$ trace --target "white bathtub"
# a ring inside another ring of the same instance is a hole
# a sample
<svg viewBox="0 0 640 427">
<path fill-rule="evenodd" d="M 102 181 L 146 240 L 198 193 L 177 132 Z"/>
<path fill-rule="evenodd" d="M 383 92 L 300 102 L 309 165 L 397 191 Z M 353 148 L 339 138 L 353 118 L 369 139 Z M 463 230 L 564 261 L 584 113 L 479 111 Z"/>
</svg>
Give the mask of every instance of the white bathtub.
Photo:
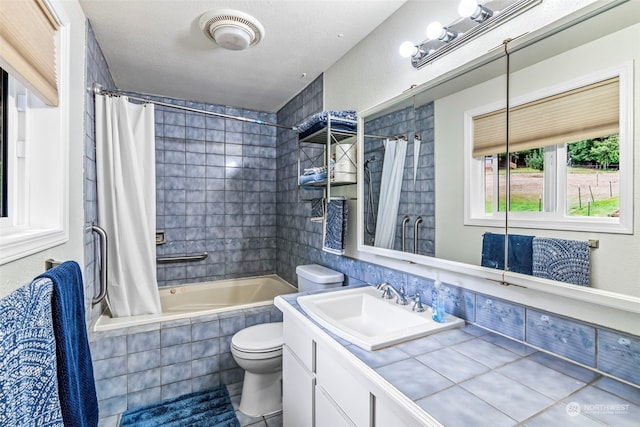
<svg viewBox="0 0 640 427">
<path fill-rule="evenodd" d="M 273 304 L 274 298 L 279 295 L 298 292 L 296 288 L 275 274 L 255 277 L 191 284 L 174 287 L 168 287 L 160 289 L 160 296 L 163 312 L 159 314 L 134 316 L 121 318 L 112 318 L 108 315 L 102 315 L 95 324 L 94 330 L 98 332 L 147 324 L 219 313 Z"/>
</svg>

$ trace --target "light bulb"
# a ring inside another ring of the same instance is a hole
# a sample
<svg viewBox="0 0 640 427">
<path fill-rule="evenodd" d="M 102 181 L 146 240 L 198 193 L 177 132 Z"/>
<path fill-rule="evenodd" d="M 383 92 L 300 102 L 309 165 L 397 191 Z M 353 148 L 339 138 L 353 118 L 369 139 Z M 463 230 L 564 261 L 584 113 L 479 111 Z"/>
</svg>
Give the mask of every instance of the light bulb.
<svg viewBox="0 0 640 427">
<path fill-rule="evenodd" d="M 470 17 L 475 13 L 477 8 L 478 8 L 478 4 L 476 0 L 462 0 L 459 5 L 458 8 L 458 12 L 461 17 L 466 18 Z"/>
<path fill-rule="evenodd" d="M 439 39 L 442 35 L 444 29 L 441 23 L 437 21 L 434 21 L 428 25 L 426 32 L 427 38 L 431 40 L 435 40 Z"/>
<path fill-rule="evenodd" d="M 409 58 L 417 53 L 417 48 L 413 43 L 409 41 L 405 41 L 400 45 L 399 52 L 400 55 L 405 58 Z"/>
</svg>

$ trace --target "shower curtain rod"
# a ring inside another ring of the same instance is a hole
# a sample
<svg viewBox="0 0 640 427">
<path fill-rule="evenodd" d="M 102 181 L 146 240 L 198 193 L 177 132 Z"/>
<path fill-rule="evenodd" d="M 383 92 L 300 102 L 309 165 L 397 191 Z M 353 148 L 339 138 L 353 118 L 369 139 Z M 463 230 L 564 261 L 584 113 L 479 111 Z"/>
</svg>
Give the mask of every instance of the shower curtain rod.
<svg viewBox="0 0 640 427">
<path fill-rule="evenodd" d="M 255 119 L 209 111 L 183 106 L 167 103 L 133 95 L 132 95 L 125 91 L 105 89 L 98 83 L 93 83 L 93 91 L 94 95 L 125 96 L 131 99 L 143 102 L 187 111 L 229 119 L 242 121 L 261 125 L 270 126 L 291 130 L 297 132 L 298 128 L 294 126 L 287 126 Z M 145 94 L 148 96 L 162 97 L 158 95 Z"/>
</svg>

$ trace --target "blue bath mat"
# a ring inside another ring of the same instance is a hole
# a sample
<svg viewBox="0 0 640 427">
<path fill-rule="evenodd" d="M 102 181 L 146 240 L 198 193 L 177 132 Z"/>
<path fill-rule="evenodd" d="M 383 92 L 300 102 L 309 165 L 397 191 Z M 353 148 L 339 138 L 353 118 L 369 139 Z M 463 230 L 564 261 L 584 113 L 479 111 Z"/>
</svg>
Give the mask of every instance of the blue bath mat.
<svg viewBox="0 0 640 427">
<path fill-rule="evenodd" d="M 120 427 L 182 427 L 186 426 L 193 427 L 241 427 L 227 392 L 226 386 L 222 385 L 213 389 L 193 393 L 166 400 L 143 407 L 126 411 L 122 416 L 120 423 Z"/>
</svg>

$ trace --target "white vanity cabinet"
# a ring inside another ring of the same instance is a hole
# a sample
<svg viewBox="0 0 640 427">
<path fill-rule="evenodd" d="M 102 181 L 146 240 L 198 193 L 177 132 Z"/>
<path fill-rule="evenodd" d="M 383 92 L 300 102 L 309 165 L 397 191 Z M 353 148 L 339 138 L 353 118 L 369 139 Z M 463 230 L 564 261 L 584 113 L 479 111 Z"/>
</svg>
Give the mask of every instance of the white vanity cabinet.
<svg viewBox="0 0 640 427">
<path fill-rule="evenodd" d="M 407 398 L 388 384 L 373 371 L 360 362 L 357 358 L 291 306 L 284 311 L 283 388 L 283 427 L 387 427 L 421 427 L 439 424 Z"/>
</svg>

